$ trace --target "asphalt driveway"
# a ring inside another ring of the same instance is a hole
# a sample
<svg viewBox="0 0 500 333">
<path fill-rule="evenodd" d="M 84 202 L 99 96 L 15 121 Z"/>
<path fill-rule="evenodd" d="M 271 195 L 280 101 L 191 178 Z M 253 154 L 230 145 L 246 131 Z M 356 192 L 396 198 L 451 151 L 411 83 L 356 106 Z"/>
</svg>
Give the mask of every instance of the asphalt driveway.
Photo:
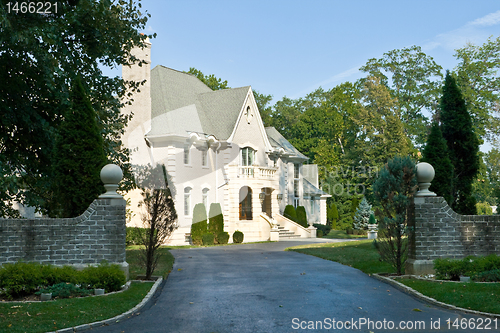
<svg viewBox="0 0 500 333">
<path fill-rule="evenodd" d="M 318 331 L 355 332 L 470 332 L 474 330 L 448 328 L 447 321 L 465 318 L 484 318 L 443 309 L 425 303 L 367 275 L 358 270 L 337 263 L 298 253 L 283 251 L 286 247 L 301 244 L 296 241 L 174 250 L 175 262 L 173 270 L 162 289 L 151 303 L 140 314 L 114 325 L 91 330 L 95 332 L 220 332 L 288 332 L 307 331 L 312 328 Z M 403 330 L 400 324 L 410 328 Z"/>
</svg>

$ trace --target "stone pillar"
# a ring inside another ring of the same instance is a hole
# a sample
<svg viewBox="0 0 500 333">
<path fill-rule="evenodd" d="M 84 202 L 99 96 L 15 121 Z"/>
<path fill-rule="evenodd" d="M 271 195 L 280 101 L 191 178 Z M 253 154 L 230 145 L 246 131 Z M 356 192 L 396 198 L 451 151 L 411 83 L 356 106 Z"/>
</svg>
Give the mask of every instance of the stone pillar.
<svg viewBox="0 0 500 333">
<path fill-rule="evenodd" d="M 433 260 L 426 260 L 418 259 L 417 261 L 415 248 L 417 240 L 416 237 L 416 233 L 417 229 L 422 227 L 416 223 L 415 218 L 409 221 L 409 226 L 414 228 L 414 231 L 410 239 L 408 258 L 405 265 L 405 273 L 414 275 L 429 274 L 434 274 L 433 264 Z M 417 163 L 417 178 L 419 190 L 415 195 L 413 204 L 411 209 L 415 210 L 415 205 L 419 205 L 425 203 L 425 197 L 436 197 L 435 193 L 428 190 L 435 175 L 435 171 L 431 164 L 425 162 Z M 410 216 L 415 216 L 414 210 L 412 215 Z"/>
</svg>

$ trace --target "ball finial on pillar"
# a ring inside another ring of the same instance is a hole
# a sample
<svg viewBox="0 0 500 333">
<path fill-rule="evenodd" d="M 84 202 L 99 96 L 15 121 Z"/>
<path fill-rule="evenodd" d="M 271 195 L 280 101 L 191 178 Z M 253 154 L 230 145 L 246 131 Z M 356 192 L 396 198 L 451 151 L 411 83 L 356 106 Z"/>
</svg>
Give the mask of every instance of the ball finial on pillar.
<svg viewBox="0 0 500 333">
<path fill-rule="evenodd" d="M 123 197 L 115 191 L 118 189 L 118 184 L 123 177 L 123 173 L 121 169 L 118 165 L 112 164 L 107 164 L 101 169 L 100 176 L 106 190 L 106 192 L 98 197 L 104 199 L 113 199 L 118 198 L 123 199 Z"/>
<path fill-rule="evenodd" d="M 431 185 L 432 180 L 434 179 L 435 173 L 434 169 L 431 164 L 425 162 L 421 162 L 416 165 L 417 171 L 417 178 L 419 190 L 414 196 L 437 196 L 434 192 L 429 191 L 428 189 Z"/>
</svg>

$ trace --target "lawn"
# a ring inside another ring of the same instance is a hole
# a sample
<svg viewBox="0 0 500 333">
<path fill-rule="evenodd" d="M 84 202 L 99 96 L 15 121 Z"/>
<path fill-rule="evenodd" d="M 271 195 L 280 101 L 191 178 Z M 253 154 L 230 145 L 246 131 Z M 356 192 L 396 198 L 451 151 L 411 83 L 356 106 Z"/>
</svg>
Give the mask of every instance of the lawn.
<svg viewBox="0 0 500 333">
<path fill-rule="evenodd" d="M 152 287 L 153 282 L 137 283 L 132 283 L 129 289 L 121 293 L 98 297 L 59 299 L 53 301 L 40 303 L 0 303 L 0 332 L 46 332 L 108 319 L 128 311 L 141 302 Z M 126 254 L 129 265 L 130 278 L 134 279 L 139 275 L 145 275 L 145 269 L 140 266 L 139 257 L 139 247 L 127 248 Z M 154 274 L 165 278 L 172 269 L 174 258 L 165 246 L 159 249 L 163 255 Z"/>
<path fill-rule="evenodd" d="M 126 291 L 106 296 L 65 299 L 56 300 L 47 302 L 15 303 L 6 303 L 0 304 L 0 331 L 16 333 L 19 332 L 29 332 L 33 333 L 53 331 L 69 327 L 73 327 L 84 324 L 111 318 L 132 309 L 136 305 L 143 299 L 152 287 L 153 282 L 148 282 L 142 283 L 132 283 L 130 288 Z"/>
<path fill-rule="evenodd" d="M 323 238 L 336 239 L 350 239 L 363 238 L 367 238 L 367 235 L 360 235 L 346 234 L 346 231 L 344 230 L 334 230 L 332 229 L 329 233 L 328 235 L 323 236 Z"/>
<path fill-rule="evenodd" d="M 414 279 L 398 279 L 398 281 L 427 296 L 447 304 L 451 304 L 462 308 L 491 313 L 500 314 L 500 304 L 499 300 L 500 294 L 500 283 L 464 283 L 452 282 L 430 281 L 426 281 Z"/>
<path fill-rule="evenodd" d="M 397 280 L 427 296 L 444 303 L 467 309 L 491 313 L 495 313 L 500 314 L 500 302 L 498 301 L 500 294 L 500 283 L 462 283 L 418 280 L 412 279 L 399 279 Z M 304 245 L 288 248 L 289 251 L 294 251 L 334 261 L 359 269 L 367 274 L 379 273 L 380 274 L 396 272 L 389 264 L 380 261 L 380 257 L 371 240 L 361 240 L 345 242 L 308 245 Z"/>
</svg>

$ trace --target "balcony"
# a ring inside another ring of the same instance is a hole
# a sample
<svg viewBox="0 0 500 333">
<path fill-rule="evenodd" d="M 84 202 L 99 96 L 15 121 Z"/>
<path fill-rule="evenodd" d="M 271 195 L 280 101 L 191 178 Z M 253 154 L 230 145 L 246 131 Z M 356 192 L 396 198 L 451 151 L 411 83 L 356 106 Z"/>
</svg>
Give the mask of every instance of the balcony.
<svg viewBox="0 0 500 333">
<path fill-rule="evenodd" d="M 278 169 L 277 167 L 271 167 L 249 166 L 241 166 L 239 167 L 238 168 L 238 177 L 244 178 L 267 179 L 273 179 L 275 176 Z"/>
</svg>

